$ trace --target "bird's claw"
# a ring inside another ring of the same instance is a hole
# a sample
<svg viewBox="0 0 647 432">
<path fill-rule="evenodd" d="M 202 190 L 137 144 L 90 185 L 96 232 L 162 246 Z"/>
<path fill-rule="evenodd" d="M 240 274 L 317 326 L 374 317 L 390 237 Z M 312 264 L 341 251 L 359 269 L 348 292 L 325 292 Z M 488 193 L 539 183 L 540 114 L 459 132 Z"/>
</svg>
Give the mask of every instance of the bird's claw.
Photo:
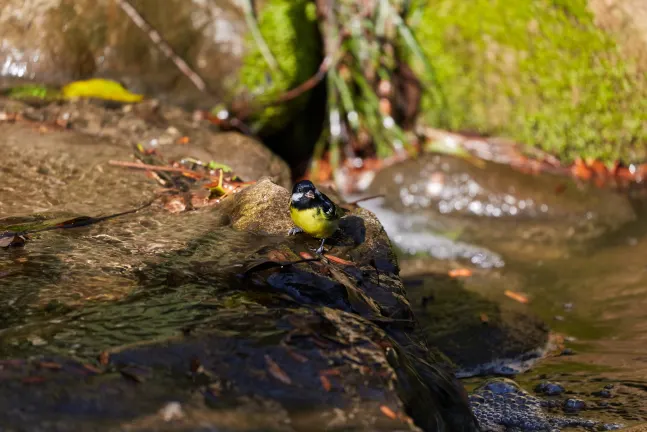
<svg viewBox="0 0 647 432">
<path fill-rule="evenodd" d="M 321 241 L 319 248 L 318 247 L 315 251 L 315 254 L 319 255 L 323 254 L 324 250 L 325 238 Z"/>
<path fill-rule="evenodd" d="M 297 234 L 303 232 L 303 230 L 302 229 L 298 227 L 293 227 L 295 228 L 291 228 L 288 232 L 288 236 L 296 235 Z"/>
</svg>

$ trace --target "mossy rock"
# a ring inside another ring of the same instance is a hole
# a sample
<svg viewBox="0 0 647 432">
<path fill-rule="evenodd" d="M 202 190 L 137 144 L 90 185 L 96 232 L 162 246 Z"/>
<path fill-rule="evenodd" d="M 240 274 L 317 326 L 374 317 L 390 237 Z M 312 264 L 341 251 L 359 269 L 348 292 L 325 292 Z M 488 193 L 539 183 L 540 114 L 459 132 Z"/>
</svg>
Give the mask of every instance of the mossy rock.
<svg viewBox="0 0 647 432">
<path fill-rule="evenodd" d="M 315 74 L 322 59 L 322 47 L 316 17 L 315 3 L 309 0 L 265 0 L 258 9 L 257 16 L 259 30 L 277 64 L 278 68 L 273 71 L 250 33 L 246 40 L 248 50 L 244 56 L 239 78 L 239 92 L 245 94 L 257 103 L 269 103 L 274 101 L 285 92 L 299 85 Z M 285 126 L 297 111 L 303 108 L 307 102 L 310 94 L 306 93 L 286 103 L 265 108 L 254 119 L 254 127 L 266 133 L 274 132 Z"/>
<path fill-rule="evenodd" d="M 647 152 L 644 143 L 647 136 L 647 82 L 640 58 L 645 46 L 636 36 L 632 41 L 643 48 L 628 49 L 626 33 L 624 37 L 617 36 L 612 24 L 599 25 L 604 11 L 589 8 L 585 0 L 523 0 L 513 4 L 500 0 L 477 0 L 470 2 L 455 0 L 421 0 L 425 7 L 418 7 L 408 19 L 432 67 L 434 77 L 422 103 L 423 120 L 426 124 L 444 128 L 504 136 L 549 152 L 569 161 L 577 157 L 598 158 L 608 162 L 618 159 L 629 162 L 644 160 Z M 424 73 L 419 63 L 415 61 L 417 73 Z"/>
</svg>

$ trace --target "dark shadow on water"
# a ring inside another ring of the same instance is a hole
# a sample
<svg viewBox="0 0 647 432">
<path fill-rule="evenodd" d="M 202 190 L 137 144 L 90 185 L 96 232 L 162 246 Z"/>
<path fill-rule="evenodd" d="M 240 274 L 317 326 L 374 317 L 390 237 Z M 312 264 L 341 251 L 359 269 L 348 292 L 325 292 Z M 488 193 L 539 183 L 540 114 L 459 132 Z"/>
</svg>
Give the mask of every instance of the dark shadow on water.
<svg viewBox="0 0 647 432">
<path fill-rule="evenodd" d="M 437 347 L 464 371 L 476 371 L 483 365 L 495 362 L 508 363 L 537 354 L 536 350 L 545 348 L 548 338 L 548 326 L 541 320 L 521 311 L 506 309 L 478 294 L 465 289 L 460 281 L 441 274 L 430 274 L 403 279 L 409 300 L 417 318 L 421 323 L 424 334 L 432 345 Z"/>
</svg>

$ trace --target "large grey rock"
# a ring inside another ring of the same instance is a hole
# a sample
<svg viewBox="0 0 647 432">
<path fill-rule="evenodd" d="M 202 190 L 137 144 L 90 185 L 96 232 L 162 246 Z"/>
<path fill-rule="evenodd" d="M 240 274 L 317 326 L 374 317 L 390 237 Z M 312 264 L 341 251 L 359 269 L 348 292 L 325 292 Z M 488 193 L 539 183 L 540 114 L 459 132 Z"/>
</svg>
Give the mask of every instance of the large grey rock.
<svg viewBox="0 0 647 432">
<path fill-rule="evenodd" d="M 233 0 L 166 0 L 162 3 L 155 0 L 138 0 L 130 2 L 173 48 L 177 55 L 189 64 L 206 82 L 208 93 L 201 92 L 151 41 L 146 33 L 135 25 L 114 0 L 44 0 L 32 2 L 17 0 L 0 0 L 0 77 L 13 77 L 48 84 L 61 85 L 73 80 L 101 77 L 122 81 L 133 92 L 169 99 L 178 104 L 208 108 L 220 103 L 246 103 L 260 97 L 269 100 L 304 81 L 316 71 L 321 56 L 317 26 L 306 0 L 272 0 L 253 3 L 260 30 L 278 66 L 270 69 L 247 25 L 241 3 Z M 263 128 L 281 127 L 307 100 L 307 96 L 263 112 L 261 118 Z"/>
</svg>

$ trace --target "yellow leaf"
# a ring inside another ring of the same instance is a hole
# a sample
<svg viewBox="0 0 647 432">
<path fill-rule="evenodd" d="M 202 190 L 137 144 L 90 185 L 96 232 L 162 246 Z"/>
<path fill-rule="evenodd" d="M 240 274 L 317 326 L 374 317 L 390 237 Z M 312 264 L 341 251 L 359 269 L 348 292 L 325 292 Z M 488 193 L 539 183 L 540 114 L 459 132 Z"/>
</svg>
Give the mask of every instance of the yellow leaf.
<svg viewBox="0 0 647 432">
<path fill-rule="evenodd" d="M 114 81 L 103 79 L 91 79 L 83 81 L 77 81 L 70 83 L 63 87 L 62 91 L 65 99 L 78 98 L 95 98 L 105 100 L 109 100 L 121 102 L 138 102 L 143 99 L 143 95 L 131 93 L 120 84 Z"/>
</svg>

